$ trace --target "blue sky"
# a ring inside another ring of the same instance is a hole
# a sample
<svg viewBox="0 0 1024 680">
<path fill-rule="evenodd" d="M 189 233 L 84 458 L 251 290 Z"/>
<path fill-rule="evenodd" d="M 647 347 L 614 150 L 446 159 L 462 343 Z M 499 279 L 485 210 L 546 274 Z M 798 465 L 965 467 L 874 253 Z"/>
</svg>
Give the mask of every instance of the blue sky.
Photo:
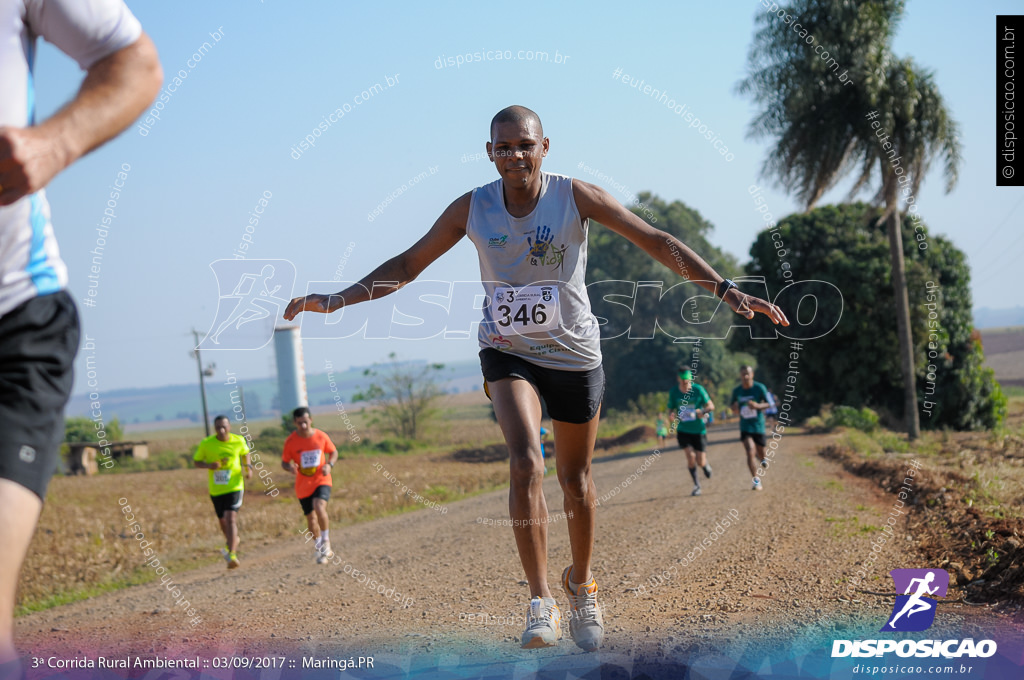
<svg viewBox="0 0 1024 680">
<path fill-rule="evenodd" d="M 308 3 L 252 0 L 248 2 L 128 3 L 159 48 L 168 84 L 180 68 L 188 73 L 145 136 L 135 127 L 59 176 L 47 192 L 75 300 L 86 299 L 90 261 L 110 187 L 123 163 L 131 166 L 104 249 L 95 307 L 81 307 L 84 331 L 93 339 L 100 390 L 193 381 L 190 329 L 208 330 L 216 313 L 218 293 L 210 262 L 233 256 L 260 197 L 269 194 L 247 257 L 289 259 L 297 269 L 296 294 L 305 293 L 307 280 L 331 280 L 351 243 L 343 274 L 356 280 L 423 234 L 449 202 L 470 189 L 498 178 L 490 162 L 461 158 L 483 151 L 490 116 L 515 102 L 539 112 L 552 145 L 544 169 L 595 181 L 577 169 L 581 161 L 634 191 L 650 190 L 667 200 L 683 200 L 715 225 L 713 242 L 744 260 L 761 223 L 747 192 L 751 183 L 761 186 L 773 213 L 781 217 L 799 206 L 758 175 L 767 147 L 745 137 L 755 106 L 736 94 L 761 2 L 516 4 L 515 9 L 488 3 Z M 949 107 L 961 125 L 964 156 L 959 185 L 947 196 L 940 173 L 933 171 L 916 200 L 931 231 L 946 235 L 971 258 L 975 306 L 1002 308 L 1019 305 L 1009 270 L 1024 251 L 1020 234 L 1022 189 L 994 187 L 994 15 L 1015 13 L 1014 2 L 962 3 L 910 0 L 894 48 L 932 71 Z M 392 350 L 404 357 L 451 361 L 476 357 L 476 339 L 391 342 L 349 339 L 305 341 L 306 369 L 321 373 L 328 358 L 339 368 L 382 360 Z M 83 76 L 72 61 L 45 44 L 37 64 L 40 116 L 47 116 L 71 96 Z M 730 162 L 663 104 L 611 78 L 616 67 L 670 94 L 707 124 L 735 156 Z M 226 368 L 248 378 L 272 374 L 273 353 L 265 350 L 208 352 L 221 377 Z M 426 279 L 471 280 L 479 274 L 475 250 L 465 240 L 423 274 Z M 496 60 L 436 68 L 437 59 L 487 50 L 549 52 L 550 61 Z M 346 112 L 295 159 L 291 150 L 326 117 L 347 104 Z M 390 77 L 393 85 L 355 104 L 355 96 Z M 370 223 L 366 215 L 406 183 L 407 187 Z M 212 45 L 190 71 L 188 60 L 205 41 Z M 844 200 L 846 189 L 837 189 L 822 202 Z M 83 352 L 75 392 L 82 392 Z M 409 180 L 425 171 L 425 179 L 409 187 Z"/>
</svg>

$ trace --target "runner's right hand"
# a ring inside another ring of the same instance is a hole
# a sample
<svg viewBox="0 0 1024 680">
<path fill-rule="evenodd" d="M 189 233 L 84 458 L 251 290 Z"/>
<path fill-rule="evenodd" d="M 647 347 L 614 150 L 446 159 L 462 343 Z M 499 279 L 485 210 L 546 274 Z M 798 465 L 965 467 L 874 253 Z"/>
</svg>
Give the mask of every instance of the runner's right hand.
<svg viewBox="0 0 1024 680">
<path fill-rule="evenodd" d="M 306 311 L 322 313 L 330 313 L 329 302 L 330 295 L 320 294 L 313 293 L 304 297 L 295 298 L 290 302 L 285 311 L 283 316 L 285 320 L 291 321 L 300 313 Z"/>
</svg>

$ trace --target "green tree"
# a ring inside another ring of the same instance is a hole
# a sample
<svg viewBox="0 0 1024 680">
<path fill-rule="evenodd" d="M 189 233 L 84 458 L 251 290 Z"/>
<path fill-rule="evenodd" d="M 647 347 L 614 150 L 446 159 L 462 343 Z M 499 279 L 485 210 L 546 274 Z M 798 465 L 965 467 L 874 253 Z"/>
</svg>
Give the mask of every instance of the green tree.
<svg viewBox="0 0 1024 680">
<path fill-rule="evenodd" d="M 85 417 L 70 417 L 65 420 L 65 426 L 64 443 L 96 443 L 98 430 L 95 421 Z M 117 417 L 103 423 L 103 431 L 108 442 L 122 441 L 124 437 L 123 430 Z"/>
<path fill-rule="evenodd" d="M 609 326 L 604 326 L 602 343 L 603 365 L 610 388 L 605 395 L 605 406 L 624 410 L 641 395 L 668 390 L 675 382 L 676 367 L 691 363 L 694 345 L 673 339 L 694 332 L 692 328 L 685 331 L 667 313 L 669 306 L 658 298 L 682 280 L 679 275 L 653 259 L 642 250 L 600 224 L 592 223 L 589 232 L 587 280 L 591 297 L 592 306 L 599 316 L 609 306 L 598 298 L 605 290 L 599 282 L 608 281 L 630 282 L 625 287 L 638 282 L 664 282 L 661 291 L 654 287 L 626 302 L 632 309 L 632 315 L 626 311 L 622 323 L 631 327 L 631 333 L 609 332 Z M 646 191 L 637 196 L 649 211 L 636 207 L 631 208 L 635 214 L 660 229 L 675 236 L 699 254 L 722 275 L 731 276 L 741 271 L 735 258 L 710 244 L 708 238 L 714 227 L 696 211 L 680 201 L 668 203 Z M 707 388 L 709 382 L 718 383 L 736 376 L 725 359 L 730 353 L 722 340 L 703 340 L 696 355 L 700 359 L 697 380 Z M 725 337 L 732 315 L 731 310 L 726 309 L 715 315 L 707 334 Z M 693 283 L 693 294 L 707 295 Z M 674 335 L 655 330 L 656 325 Z"/>
<path fill-rule="evenodd" d="M 899 355 L 887 350 L 898 342 L 893 299 L 888 293 L 892 275 L 886 226 L 878 222 L 885 209 L 861 203 L 825 206 L 806 213 L 788 216 L 777 227 L 792 262 L 798 262 L 800 280 L 822 280 L 836 285 L 843 293 L 843 312 L 837 328 L 804 346 L 794 366 L 793 412 L 798 419 L 815 413 L 825 404 L 873 408 L 892 415 L 901 413 L 903 399 Z M 934 404 L 922 421 L 927 428 L 979 429 L 995 427 L 1005 416 L 1006 401 L 991 370 L 982 367 L 983 355 L 971 318 L 970 272 L 964 253 L 942 237 L 929 235 L 923 222 L 916 227 L 905 221 L 902 226 L 911 314 L 910 320 L 919 389 L 914 404 Z M 758 360 L 758 378 L 783 398 L 791 360 L 789 343 L 753 343 L 749 345 Z M 751 248 L 747 274 L 764 277 L 772 292 L 786 287 L 770 232 L 763 231 Z M 932 246 L 924 250 L 918 248 L 914 229 L 920 229 Z M 793 321 L 797 323 L 815 311 L 809 303 Z M 769 325 L 757 319 L 758 329 Z"/>
<path fill-rule="evenodd" d="M 789 15 L 798 17 L 814 41 L 799 40 L 791 26 L 774 14 L 762 13 L 749 57 L 749 74 L 739 85 L 740 92 L 755 97 L 762 109 L 751 125 L 751 136 L 772 139 L 774 146 L 763 169 L 811 210 L 824 193 L 857 166 L 860 172 L 851 192 L 851 198 L 877 174 L 881 184 L 875 199 L 886 207 L 877 219 L 887 225 L 891 274 L 904 392 L 904 418 L 911 439 L 919 434 L 914 355 L 900 219 L 901 200 L 911 207 L 920 185 L 933 159 L 942 158 L 947 192 L 956 184 L 960 153 L 957 126 L 948 112 L 931 74 L 916 67 L 910 59 L 896 60 L 891 51 L 892 39 L 904 9 L 904 0 L 797 0 L 784 8 Z M 821 58 L 821 45 L 831 49 L 829 61 Z"/>
<path fill-rule="evenodd" d="M 424 364 L 400 363 L 395 353 L 390 353 L 387 366 L 365 369 L 363 375 L 372 380 L 368 388 L 353 395 L 353 401 L 368 401 L 376 407 L 370 418 L 371 424 L 379 425 L 396 436 L 413 440 L 422 435 L 424 427 L 439 414 L 439 409 L 435 407 L 437 399 L 444 393 L 439 383 L 444 365 L 439 363 Z"/>
</svg>

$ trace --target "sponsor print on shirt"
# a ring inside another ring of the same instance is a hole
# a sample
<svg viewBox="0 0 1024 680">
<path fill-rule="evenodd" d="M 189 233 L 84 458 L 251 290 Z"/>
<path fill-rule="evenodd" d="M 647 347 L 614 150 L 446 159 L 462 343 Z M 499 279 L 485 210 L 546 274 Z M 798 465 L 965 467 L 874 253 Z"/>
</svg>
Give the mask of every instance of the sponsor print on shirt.
<svg viewBox="0 0 1024 680">
<path fill-rule="evenodd" d="M 557 249 L 554 245 L 555 237 L 548 225 L 537 227 L 535 232 L 524 232 L 529 248 L 529 263 L 534 266 L 552 266 L 552 271 L 559 272 L 564 270 L 564 259 L 569 246 L 562 242 Z"/>
</svg>

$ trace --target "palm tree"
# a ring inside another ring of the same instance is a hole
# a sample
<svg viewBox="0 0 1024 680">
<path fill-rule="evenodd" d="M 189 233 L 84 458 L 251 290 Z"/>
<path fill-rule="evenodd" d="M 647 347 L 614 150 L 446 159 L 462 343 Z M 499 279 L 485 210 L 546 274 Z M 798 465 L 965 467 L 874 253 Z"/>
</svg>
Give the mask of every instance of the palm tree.
<svg viewBox="0 0 1024 680">
<path fill-rule="evenodd" d="M 859 165 L 859 173 L 850 197 L 870 183 L 877 169 L 881 184 L 874 200 L 886 206 L 879 221 L 887 219 L 905 401 L 906 429 L 911 440 L 920 436 L 915 372 L 900 220 L 901 200 L 912 203 L 934 157 L 943 157 L 947 193 L 955 185 L 960 157 L 957 126 L 947 111 L 931 74 L 916 67 L 910 59 L 898 60 L 891 54 L 891 40 L 903 12 L 904 0 L 798 0 L 784 10 L 801 22 L 815 42 L 800 39 L 791 25 L 774 14 L 762 14 L 749 57 L 749 74 L 738 86 L 740 93 L 755 96 L 763 111 L 751 124 L 750 136 L 775 141 L 762 170 L 811 210 L 823 194 Z M 820 46 L 835 45 L 828 61 L 822 58 Z M 833 59 L 842 69 L 847 81 L 840 80 Z"/>
</svg>

